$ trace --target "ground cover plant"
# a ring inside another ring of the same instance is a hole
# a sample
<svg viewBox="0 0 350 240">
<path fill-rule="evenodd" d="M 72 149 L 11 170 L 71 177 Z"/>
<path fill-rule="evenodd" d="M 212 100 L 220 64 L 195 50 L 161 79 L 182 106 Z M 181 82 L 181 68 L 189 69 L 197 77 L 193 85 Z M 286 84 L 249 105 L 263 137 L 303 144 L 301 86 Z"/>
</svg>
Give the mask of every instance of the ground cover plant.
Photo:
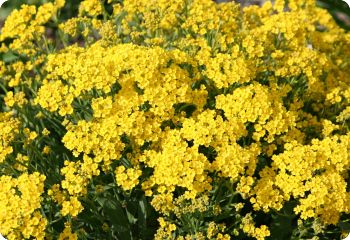
<svg viewBox="0 0 350 240">
<path fill-rule="evenodd" d="M 218 4 L 209 0 L 107 0 L 84 0 L 68 15 L 60 16 L 66 4 L 64 0 L 57 0 L 37 6 L 23 5 L 9 15 L 1 31 L 0 62 L 0 233 L 8 239 L 284 239 L 340 239 L 350 232 L 350 119 L 350 34 L 340 27 L 327 11 L 318 7 L 314 0 L 296 0 L 267 2 L 262 6 L 241 7 L 234 2 Z"/>
</svg>

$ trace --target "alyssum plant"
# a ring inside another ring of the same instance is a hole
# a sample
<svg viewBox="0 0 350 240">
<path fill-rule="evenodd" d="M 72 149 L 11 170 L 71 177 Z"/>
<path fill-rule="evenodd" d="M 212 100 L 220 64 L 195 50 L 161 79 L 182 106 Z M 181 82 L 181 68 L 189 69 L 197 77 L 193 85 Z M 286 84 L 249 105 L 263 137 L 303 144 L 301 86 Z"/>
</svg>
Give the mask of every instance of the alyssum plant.
<svg viewBox="0 0 350 240">
<path fill-rule="evenodd" d="M 350 231 L 350 132 L 350 34 L 338 26 L 326 10 L 318 8 L 313 0 L 276 0 L 274 4 L 267 2 L 261 7 L 253 6 L 242 8 L 234 3 L 217 4 L 209 0 L 107 0 L 83 0 L 73 18 L 61 17 L 65 0 L 57 0 L 37 6 L 24 5 L 10 14 L 1 31 L 0 94 L 0 233 L 8 239 L 311 239 L 338 239 Z"/>
</svg>

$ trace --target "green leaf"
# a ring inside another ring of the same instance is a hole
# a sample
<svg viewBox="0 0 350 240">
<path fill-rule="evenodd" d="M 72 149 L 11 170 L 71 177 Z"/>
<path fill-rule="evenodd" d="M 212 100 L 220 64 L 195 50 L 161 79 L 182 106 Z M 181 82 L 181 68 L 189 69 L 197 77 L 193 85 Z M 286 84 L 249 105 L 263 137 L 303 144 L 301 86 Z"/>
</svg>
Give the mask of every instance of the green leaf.
<svg viewBox="0 0 350 240">
<path fill-rule="evenodd" d="M 129 223 L 134 224 L 137 222 L 137 218 L 135 218 L 126 208 L 126 212 Z"/>
<path fill-rule="evenodd" d="M 350 231 L 350 223 L 348 222 L 344 222 L 342 221 L 338 223 L 339 227 L 343 230 L 341 231 Z"/>
<path fill-rule="evenodd" d="M 12 62 L 20 58 L 11 52 L 7 52 L 5 53 L 4 53 L 2 57 L 4 62 L 7 63 Z"/>
<path fill-rule="evenodd" d="M 103 211 L 106 217 L 109 221 L 112 227 L 112 229 L 116 231 L 116 236 L 119 238 L 124 240 L 133 239 L 128 218 L 125 211 L 120 203 L 121 202 L 116 201 L 106 200 L 103 207 Z"/>
<path fill-rule="evenodd" d="M 272 217 L 272 222 L 270 226 L 271 237 L 272 235 L 274 240 L 279 240 L 290 239 L 295 228 L 294 224 L 296 223 L 292 220 L 295 220 L 296 216 L 293 209 L 294 209 L 296 205 L 296 201 L 288 201 L 284 206 L 277 214 L 273 214 Z"/>
</svg>

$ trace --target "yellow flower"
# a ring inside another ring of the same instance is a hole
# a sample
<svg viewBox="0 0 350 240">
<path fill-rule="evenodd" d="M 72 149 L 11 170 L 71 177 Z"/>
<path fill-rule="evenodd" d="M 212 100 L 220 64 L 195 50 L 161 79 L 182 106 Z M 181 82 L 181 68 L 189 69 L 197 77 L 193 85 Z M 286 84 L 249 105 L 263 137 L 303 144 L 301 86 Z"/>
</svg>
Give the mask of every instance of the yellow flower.
<svg viewBox="0 0 350 240">
<path fill-rule="evenodd" d="M 270 232 L 267 227 L 266 225 L 261 225 L 259 228 L 255 227 L 255 224 L 251 215 L 249 214 L 242 219 L 241 229 L 242 227 L 243 232 L 245 232 L 248 236 L 256 238 L 258 240 L 264 240 L 266 237 L 270 236 Z"/>
<path fill-rule="evenodd" d="M 14 118 L 12 113 L 10 112 L 6 112 L 8 113 L 0 113 L 0 137 L 2 141 L 0 143 L 0 163 L 1 163 L 5 160 L 7 155 L 12 153 L 13 149 L 11 145 L 10 145 L 13 140 L 14 140 L 15 136 L 18 132 L 18 128 L 20 123 L 16 118 Z"/>
<path fill-rule="evenodd" d="M 71 225 L 69 223 L 65 223 L 65 227 L 62 233 L 61 232 L 58 238 L 58 240 L 76 240 L 78 239 L 78 235 L 76 233 L 72 232 Z"/>
<path fill-rule="evenodd" d="M 62 202 L 62 206 L 61 213 L 63 216 L 70 215 L 73 217 L 75 217 L 84 209 L 81 203 L 78 199 L 77 197 L 70 197 L 69 200 L 66 200 Z"/>
<path fill-rule="evenodd" d="M 124 166 L 119 166 L 115 171 L 117 185 L 120 186 L 126 191 L 133 189 L 139 182 L 138 178 L 141 176 L 142 172 L 141 170 L 137 169 L 130 168 L 126 169 L 125 168 Z"/>
<path fill-rule="evenodd" d="M 44 192 L 44 186 L 45 176 L 36 172 L 32 174 L 24 173 L 17 178 L 13 178 L 9 176 L 4 175 L 0 177 L 0 204 L 2 207 L 0 211 L 1 232 L 5 237 L 10 236 L 18 236 L 16 237 L 26 239 L 32 237 L 38 239 L 44 239 L 45 235 L 45 229 L 48 221 L 40 214 L 41 202 L 41 196 Z"/>
<path fill-rule="evenodd" d="M 48 136 L 50 133 L 51 132 L 47 129 L 45 127 L 42 131 L 42 133 L 44 136 Z"/>
<path fill-rule="evenodd" d="M 51 152 L 51 148 L 48 146 L 46 146 L 44 147 L 42 152 L 47 155 L 48 154 Z"/>
<path fill-rule="evenodd" d="M 79 10 L 80 14 L 86 13 L 92 16 L 96 16 L 100 14 L 102 14 L 102 4 L 100 0 L 85 0 L 80 3 L 80 6 Z"/>
</svg>

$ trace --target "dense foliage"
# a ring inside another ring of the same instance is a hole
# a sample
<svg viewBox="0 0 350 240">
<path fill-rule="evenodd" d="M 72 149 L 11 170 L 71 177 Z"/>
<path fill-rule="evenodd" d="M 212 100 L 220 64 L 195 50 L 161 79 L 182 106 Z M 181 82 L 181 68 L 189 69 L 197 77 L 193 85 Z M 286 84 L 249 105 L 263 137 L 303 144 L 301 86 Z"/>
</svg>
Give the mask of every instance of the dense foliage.
<svg viewBox="0 0 350 240">
<path fill-rule="evenodd" d="M 1 31 L 0 64 L 0 233 L 9 239 L 291 239 L 338 239 L 350 232 L 350 67 L 350 34 L 340 27 L 327 11 L 318 7 L 313 0 L 278 0 L 259 6 L 241 7 L 233 2 L 217 4 L 209 0 L 107 0 L 82 0 L 74 17 L 61 16 L 66 1 L 57 0 L 39 6 L 23 5 L 8 17 Z"/>
</svg>

